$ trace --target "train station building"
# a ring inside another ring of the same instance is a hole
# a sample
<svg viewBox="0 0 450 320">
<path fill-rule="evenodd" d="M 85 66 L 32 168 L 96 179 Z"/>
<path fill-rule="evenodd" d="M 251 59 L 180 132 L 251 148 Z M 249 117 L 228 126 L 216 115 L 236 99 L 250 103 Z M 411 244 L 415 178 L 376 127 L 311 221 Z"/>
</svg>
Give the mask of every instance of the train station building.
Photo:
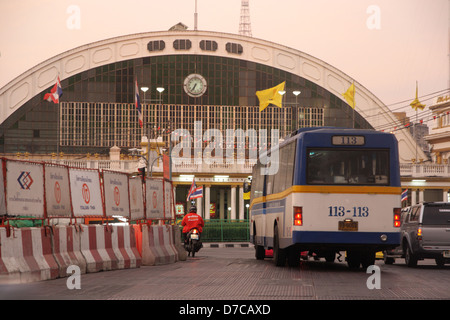
<svg viewBox="0 0 450 320">
<path fill-rule="evenodd" d="M 139 167 L 146 166 L 151 176 L 162 176 L 162 163 L 156 156 L 174 149 L 183 141 L 191 143 L 192 149 L 183 149 L 183 156 L 193 161 L 172 162 L 172 178 L 176 191 L 177 212 L 186 210 L 186 197 L 194 176 L 197 186 L 203 186 L 203 198 L 197 200 L 199 209 L 206 219 L 246 219 L 248 200 L 244 199 L 242 183 L 250 175 L 255 159 L 253 150 L 263 151 L 273 144 L 271 133 L 276 131 L 280 140 L 298 128 L 324 126 L 375 129 L 398 123 L 397 117 L 374 95 L 355 79 L 325 62 L 306 53 L 276 43 L 241 35 L 174 28 L 168 31 L 139 33 L 103 40 L 78 47 L 48 59 L 19 76 L 0 89 L 0 155 L 12 158 L 55 162 L 77 167 L 107 169 L 137 173 Z M 403 179 L 406 187 L 413 186 L 418 159 L 427 159 L 426 154 L 420 149 L 408 129 L 393 131 L 399 143 L 400 159 L 406 173 Z M 261 112 L 256 91 L 274 87 L 285 82 L 281 107 L 270 105 Z M 241 146 L 235 139 L 227 140 L 227 132 L 239 131 L 247 132 L 266 132 L 268 138 L 252 143 L 248 135 Z M 58 104 L 44 100 L 44 95 L 50 92 L 59 77 L 63 94 Z M 448 173 L 438 178 L 433 186 L 443 196 L 450 186 L 446 184 Z M 144 164 L 135 149 L 146 149 L 151 142 L 155 142 L 151 157 Z M 342 95 L 354 83 L 356 108 L 348 105 Z M 141 128 L 135 104 L 136 93 L 139 94 L 143 116 Z"/>
</svg>

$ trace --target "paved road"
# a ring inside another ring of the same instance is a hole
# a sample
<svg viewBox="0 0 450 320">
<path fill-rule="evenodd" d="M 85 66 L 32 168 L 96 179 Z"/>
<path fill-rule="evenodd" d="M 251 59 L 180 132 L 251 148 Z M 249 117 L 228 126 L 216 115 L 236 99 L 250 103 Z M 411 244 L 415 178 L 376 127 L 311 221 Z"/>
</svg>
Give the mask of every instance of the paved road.
<svg viewBox="0 0 450 320">
<path fill-rule="evenodd" d="M 345 262 L 329 264 L 324 261 L 303 261 L 298 268 L 278 268 L 268 259 L 261 261 L 255 260 L 253 247 L 246 247 L 220 248 L 202 248 L 195 258 L 190 257 L 185 261 L 163 266 L 144 266 L 140 268 L 87 274 L 81 276 L 81 289 L 69 290 L 66 285 L 67 278 L 26 284 L 8 285 L 0 285 L 0 300 L 15 299 L 62 300 L 71 299 L 93 300 L 97 299 L 108 300 L 214 300 L 295 300 L 299 299 L 316 300 L 341 300 L 446 299 L 450 299 L 450 265 L 438 269 L 433 260 L 421 261 L 416 269 L 407 268 L 401 259 L 398 264 L 386 265 L 378 260 L 376 264 L 380 269 L 381 289 L 368 289 L 367 282 L 371 275 L 362 270 L 358 271 L 349 270 Z"/>
</svg>

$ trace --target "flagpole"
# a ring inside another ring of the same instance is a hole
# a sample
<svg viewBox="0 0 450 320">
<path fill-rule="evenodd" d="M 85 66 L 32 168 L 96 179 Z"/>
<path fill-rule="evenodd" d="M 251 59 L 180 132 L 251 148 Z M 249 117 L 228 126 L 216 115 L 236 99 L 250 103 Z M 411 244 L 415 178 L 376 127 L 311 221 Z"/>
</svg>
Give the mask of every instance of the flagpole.
<svg viewBox="0 0 450 320">
<path fill-rule="evenodd" d="M 57 114 L 57 150 L 57 155 L 59 155 L 60 130 L 60 113 L 61 115 L 60 108 L 60 96 L 58 96 Z M 59 71 L 57 77 L 57 82 L 60 82 L 60 76 Z"/>
<path fill-rule="evenodd" d="M 418 112 L 416 107 L 416 121 L 414 127 L 414 137 L 416 149 L 415 147 L 415 153 L 416 163 L 418 163 L 417 155 L 418 151 L 418 143 L 416 139 L 416 131 L 417 127 L 416 129 L 418 118 Z"/>
<path fill-rule="evenodd" d="M 60 99 L 58 99 L 57 114 L 57 146 L 57 155 L 59 155 L 59 149 L 60 131 Z"/>
<path fill-rule="evenodd" d="M 353 109 L 353 130 L 355 127 L 355 106 Z"/>
<path fill-rule="evenodd" d="M 354 89 L 353 100 L 353 111 L 352 115 L 353 119 L 353 129 L 355 129 L 355 110 L 356 106 L 355 99 L 355 91 Z M 353 83 L 353 88 L 354 86 L 354 81 Z"/>
<path fill-rule="evenodd" d="M 416 165 L 418 162 L 417 156 L 418 150 L 417 151 L 418 145 L 418 143 L 416 139 L 417 121 L 418 121 L 418 109 L 417 105 L 415 109 L 416 113 L 416 120 L 414 124 L 414 129 L 413 136 L 415 144 L 415 153 Z M 418 99 L 418 83 L 416 79 L 416 99 Z"/>
</svg>

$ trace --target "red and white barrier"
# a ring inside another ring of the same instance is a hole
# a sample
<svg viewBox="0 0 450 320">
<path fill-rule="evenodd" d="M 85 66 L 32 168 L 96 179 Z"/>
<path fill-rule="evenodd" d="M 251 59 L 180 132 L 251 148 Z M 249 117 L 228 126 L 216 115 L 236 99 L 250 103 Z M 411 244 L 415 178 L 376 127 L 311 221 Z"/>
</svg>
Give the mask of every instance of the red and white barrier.
<svg viewBox="0 0 450 320">
<path fill-rule="evenodd" d="M 173 239 L 173 226 L 167 225 L 159 226 L 153 225 L 151 226 L 143 225 L 142 240 L 142 265 L 159 265 L 173 263 L 178 261 L 178 253 L 174 245 Z"/>
<path fill-rule="evenodd" d="M 134 226 L 130 225 L 123 226 L 83 225 L 73 226 L 62 226 L 34 228 L 12 228 L 8 230 L 0 227 L 0 284 L 38 281 L 70 276 L 67 272 L 68 266 L 75 265 L 80 267 L 81 273 L 86 273 L 127 268 L 137 268 L 143 265 L 160 265 L 174 263 L 180 259 L 185 260 L 185 252 L 180 251 L 179 231 L 174 230 L 179 226 L 165 225 L 161 226 L 151 225 Z M 142 244 L 142 256 L 138 249 L 138 241 Z M 142 228 L 141 237 L 138 231 Z"/>
<path fill-rule="evenodd" d="M 86 273 L 86 262 L 81 252 L 81 245 L 80 241 L 79 228 L 74 226 L 57 226 L 53 228 L 52 246 L 54 257 L 59 267 L 59 277 L 71 276 L 67 272 L 67 268 L 71 265 L 76 265 L 79 267 L 82 274 Z"/>
<path fill-rule="evenodd" d="M 23 258 L 18 256 L 21 251 L 22 244 L 14 233 L 14 237 L 10 228 L 11 235 L 7 232 L 6 228 L 0 228 L 0 284 L 11 283 L 20 283 L 20 274 L 21 270 L 24 270 L 25 262 Z"/>
<path fill-rule="evenodd" d="M 86 261 L 86 270 L 88 273 L 108 270 L 114 270 L 118 268 L 117 263 L 117 259 L 112 248 L 112 240 L 111 227 L 99 225 L 81 225 L 80 239 L 81 245 L 81 252 Z"/>
<path fill-rule="evenodd" d="M 129 225 L 122 226 L 118 226 L 112 225 L 112 246 L 118 262 L 118 269 L 136 268 L 140 267 L 142 261 L 141 256 L 137 249 L 135 235 L 135 231 L 134 227 Z"/>
<path fill-rule="evenodd" d="M 178 257 L 180 261 L 185 261 L 187 258 L 187 253 L 185 249 L 183 244 L 181 242 L 181 232 L 180 228 L 176 225 L 174 225 L 173 228 L 173 240 L 174 246 L 176 249 L 178 253 Z"/>
<path fill-rule="evenodd" d="M 1 262 L 0 278 L 1 282 L 28 282 L 53 279 L 57 279 L 59 272 L 58 265 L 53 256 L 52 252 L 51 233 L 48 228 L 30 228 L 12 229 L 10 235 L 5 228 L 0 228 Z"/>
</svg>

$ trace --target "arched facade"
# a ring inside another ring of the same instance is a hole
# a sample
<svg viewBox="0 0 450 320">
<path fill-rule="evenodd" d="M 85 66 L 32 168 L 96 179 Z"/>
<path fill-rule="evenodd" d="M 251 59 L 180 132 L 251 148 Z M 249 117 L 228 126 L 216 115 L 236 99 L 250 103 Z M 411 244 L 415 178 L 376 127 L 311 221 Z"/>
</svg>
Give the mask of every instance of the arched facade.
<svg viewBox="0 0 450 320">
<path fill-rule="evenodd" d="M 48 153 L 56 151 L 58 120 L 56 105 L 43 100 L 43 95 L 50 90 L 59 74 L 64 92 L 59 119 L 61 127 L 60 147 L 68 153 L 99 152 L 98 146 L 90 141 L 63 145 L 62 140 L 75 141 L 76 134 L 84 138 L 88 126 L 85 121 L 95 122 L 85 117 L 117 113 L 119 109 L 126 113 L 121 114 L 119 124 L 122 136 L 135 136 L 119 147 L 132 147 L 143 133 L 138 130 L 133 112 L 134 92 L 134 80 L 150 89 L 145 95 L 141 93 L 148 123 L 175 116 L 180 105 L 183 111 L 179 118 L 188 119 L 190 112 L 216 116 L 220 112 L 221 118 L 213 120 L 222 125 L 227 118 L 230 124 L 237 119 L 229 116 L 237 113 L 248 114 L 250 109 L 259 105 L 255 93 L 286 80 L 285 106 L 321 109 L 318 124 L 348 127 L 353 125 L 352 110 L 343 99 L 342 95 L 353 82 L 356 88 L 356 102 L 355 127 L 369 128 L 397 122 L 391 111 L 367 89 L 346 74 L 321 60 L 294 49 L 259 39 L 237 35 L 202 31 L 168 31 L 135 34 L 105 40 L 78 47 L 49 59 L 29 70 L 0 89 L 0 153 L 30 152 L 35 153 Z M 273 126 L 277 123 L 287 123 L 291 126 L 283 129 L 287 132 L 300 125 L 299 113 L 277 110 L 274 106 L 266 115 L 257 111 L 243 120 L 242 126 Z M 183 90 L 183 81 L 190 73 L 201 73 L 209 84 L 206 93 L 200 98 L 189 97 Z M 415 142 L 407 130 L 400 130 L 395 132 L 399 142 L 401 161 L 407 162 L 416 155 Z M 78 121 L 81 126 L 65 128 L 72 136 L 64 135 L 64 123 L 69 124 L 71 120 Z M 165 105 L 167 109 L 157 114 L 151 112 L 151 105 Z M 118 120 L 105 117 L 96 122 L 107 123 L 111 129 Z M 109 128 L 99 124 L 96 131 L 91 131 L 90 136 L 95 137 Z M 100 146 L 106 148 L 119 143 L 111 140 L 99 142 Z M 159 86 L 166 88 L 164 93 L 158 96 L 155 90 Z M 302 92 L 297 98 L 291 94 L 294 89 Z M 116 131 L 108 131 L 108 136 L 115 136 Z M 209 128 L 216 124 L 209 123 L 205 125 Z M 190 120 L 198 119 L 195 114 Z"/>
</svg>

